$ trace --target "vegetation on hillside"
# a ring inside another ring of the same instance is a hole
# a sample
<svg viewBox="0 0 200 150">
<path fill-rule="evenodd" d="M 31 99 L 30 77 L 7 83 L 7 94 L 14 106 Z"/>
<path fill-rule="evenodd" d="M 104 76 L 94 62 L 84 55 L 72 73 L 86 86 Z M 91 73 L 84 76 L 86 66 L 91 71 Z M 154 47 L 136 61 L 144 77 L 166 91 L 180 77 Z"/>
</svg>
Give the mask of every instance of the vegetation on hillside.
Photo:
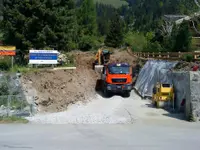
<svg viewBox="0 0 200 150">
<path fill-rule="evenodd" d="M 134 51 L 187 51 L 191 50 L 191 32 L 189 23 L 185 22 L 179 26 L 174 26 L 172 33 L 166 32 L 163 28 L 164 23 L 163 16 L 166 14 L 189 14 L 198 10 L 193 1 L 183 0 L 182 1 L 176 0 L 131 0 L 121 1 L 130 4 L 128 5 L 122 5 L 121 7 L 117 8 L 108 3 L 112 1 L 106 1 L 100 0 L 69 0 L 65 1 L 61 0 L 34 0 L 36 1 L 5 0 L 3 3 L 3 7 L 2 11 L 3 15 L 3 20 L 1 23 L 2 38 L 5 44 L 10 45 L 16 45 L 17 49 L 19 49 L 21 53 L 26 53 L 31 48 L 42 49 L 53 48 L 67 52 L 75 49 L 88 50 L 95 49 L 103 44 L 114 47 L 127 46 L 127 45 L 131 46 Z"/>
</svg>

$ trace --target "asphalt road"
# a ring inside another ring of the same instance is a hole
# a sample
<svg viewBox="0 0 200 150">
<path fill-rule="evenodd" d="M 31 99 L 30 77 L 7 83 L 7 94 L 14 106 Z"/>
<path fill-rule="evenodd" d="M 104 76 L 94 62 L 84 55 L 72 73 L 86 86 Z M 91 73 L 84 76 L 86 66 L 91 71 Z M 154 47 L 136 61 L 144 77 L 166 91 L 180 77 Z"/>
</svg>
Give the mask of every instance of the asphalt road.
<svg viewBox="0 0 200 150">
<path fill-rule="evenodd" d="M 199 150 L 200 144 L 200 124 L 183 123 L 174 125 L 172 124 L 166 124 L 163 122 L 158 124 L 148 123 L 144 123 L 129 124 L 131 125 L 30 125 L 0 125 L 0 150 L 8 150 L 12 149 L 23 150 L 167 150 L 171 149 L 176 150 Z"/>
</svg>

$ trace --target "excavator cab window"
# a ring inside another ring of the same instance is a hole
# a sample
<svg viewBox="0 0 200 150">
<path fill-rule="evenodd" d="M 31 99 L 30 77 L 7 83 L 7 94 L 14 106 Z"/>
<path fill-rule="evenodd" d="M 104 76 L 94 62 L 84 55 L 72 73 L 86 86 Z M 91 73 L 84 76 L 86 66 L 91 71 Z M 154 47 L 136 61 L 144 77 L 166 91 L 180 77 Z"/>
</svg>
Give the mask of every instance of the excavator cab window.
<svg viewBox="0 0 200 150">
<path fill-rule="evenodd" d="M 106 72 L 105 65 L 102 70 L 102 74 L 106 74 Z"/>
<path fill-rule="evenodd" d="M 153 94 L 156 94 L 156 87 L 154 87 L 153 90 Z"/>
</svg>

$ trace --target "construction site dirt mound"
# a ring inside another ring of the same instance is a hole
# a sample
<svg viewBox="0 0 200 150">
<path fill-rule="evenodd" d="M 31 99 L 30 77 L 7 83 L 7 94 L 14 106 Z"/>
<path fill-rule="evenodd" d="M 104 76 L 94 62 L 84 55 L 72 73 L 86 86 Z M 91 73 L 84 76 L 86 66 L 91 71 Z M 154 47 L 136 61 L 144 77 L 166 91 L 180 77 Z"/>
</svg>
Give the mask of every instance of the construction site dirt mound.
<svg viewBox="0 0 200 150">
<path fill-rule="evenodd" d="M 95 90 L 96 82 L 100 78 L 100 74 L 92 70 L 92 65 L 95 56 L 95 52 L 84 52 L 76 51 L 70 53 L 74 55 L 74 57 L 77 69 L 73 70 L 64 70 L 48 71 L 46 70 L 29 73 L 22 76 L 23 83 L 30 83 L 33 88 L 37 91 L 36 99 L 36 103 L 40 112 L 57 112 L 66 110 L 69 104 L 77 103 L 75 102 L 79 101 L 86 102 L 95 99 L 96 94 Z M 111 61 L 126 62 L 130 63 L 132 65 L 135 58 L 126 51 L 122 51 L 116 50 L 111 56 Z"/>
</svg>

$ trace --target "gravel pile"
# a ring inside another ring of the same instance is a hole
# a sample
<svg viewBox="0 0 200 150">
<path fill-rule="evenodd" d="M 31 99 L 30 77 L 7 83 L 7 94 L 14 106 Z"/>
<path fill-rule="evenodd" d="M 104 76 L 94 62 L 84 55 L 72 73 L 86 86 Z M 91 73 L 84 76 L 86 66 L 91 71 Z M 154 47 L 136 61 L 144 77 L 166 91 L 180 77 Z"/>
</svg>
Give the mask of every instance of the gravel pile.
<svg viewBox="0 0 200 150">
<path fill-rule="evenodd" d="M 123 124 L 127 123 L 126 124 L 130 122 L 130 118 L 126 118 L 120 117 L 112 116 L 105 114 L 86 114 L 74 115 L 70 115 L 66 112 L 62 112 L 60 113 L 56 113 L 43 115 L 32 117 L 27 117 L 27 118 L 31 123 L 48 124 Z"/>
<path fill-rule="evenodd" d="M 42 114 L 38 114 L 32 117 L 27 117 L 27 118 L 31 123 L 42 124 L 126 124 L 132 121 L 132 119 L 123 106 L 124 100 L 121 96 L 112 96 L 114 97 L 108 99 L 104 98 L 99 95 L 97 95 L 97 97 L 86 104 L 79 102 L 75 104 L 73 104 L 69 106 L 67 111 L 62 112 L 50 113 Z"/>
</svg>

